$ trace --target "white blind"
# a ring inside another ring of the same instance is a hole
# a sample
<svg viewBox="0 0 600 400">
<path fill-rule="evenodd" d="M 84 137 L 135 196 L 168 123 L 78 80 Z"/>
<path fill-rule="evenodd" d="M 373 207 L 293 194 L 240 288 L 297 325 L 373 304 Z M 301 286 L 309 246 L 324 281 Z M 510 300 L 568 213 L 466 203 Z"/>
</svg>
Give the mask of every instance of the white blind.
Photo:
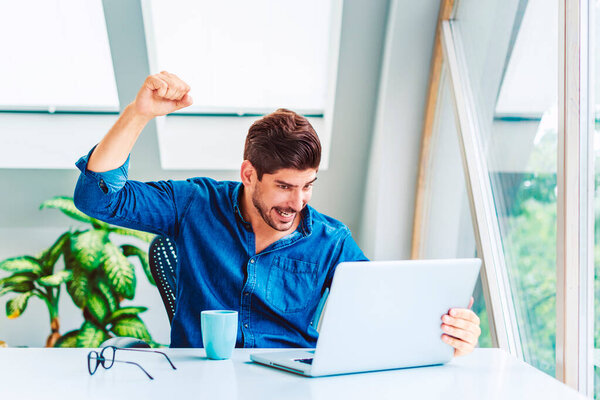
<svg viewBox="0 0 600 400">
<path fill-rule="evenodd" d="M 113 110 L 118 110 L 119 105 L 101 0 L 22 0 L 18 1 L 0 0 L 0 43 L 2 87 L 0 91 L 0 109 L 34 109 Z"/>
<path fill-rule="evenodd" d="M 302 113 L 323 113 L 326 101 L 332 18 L 332 2 L 328 0 L 306 0 L 300 1 L 278 0 L 228 0 L 224 1 L 204 0 L 149 0 L 144 3 L 145 24 L 148 35 L 151 66 L 154 73 L 164 70 L 177 74 L 191 86 L 195 105 L 185 110 L 189 112 L 228 112 L 239 113 L 271 111 L 275 108 L 286 107 Z"/>
</svg>

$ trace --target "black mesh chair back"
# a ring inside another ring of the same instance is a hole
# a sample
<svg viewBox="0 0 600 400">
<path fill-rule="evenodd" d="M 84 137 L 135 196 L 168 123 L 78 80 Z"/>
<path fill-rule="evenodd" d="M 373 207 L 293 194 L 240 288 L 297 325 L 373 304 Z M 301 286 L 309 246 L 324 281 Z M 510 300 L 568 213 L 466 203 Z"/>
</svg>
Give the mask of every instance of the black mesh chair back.
<svg viewBox="0 0 600 400">
<path fill-rule="evenodd" d="M 177 253 L 175 243 L 169 238 L 160 236 L 156 236 L 150 245 L 149 252 L 149 263 L 150 269 L 162 299 L 168 315 L 169 321 L 171 323 L 175 312 L 176 288 L 176 279 Z"/>
</svg>

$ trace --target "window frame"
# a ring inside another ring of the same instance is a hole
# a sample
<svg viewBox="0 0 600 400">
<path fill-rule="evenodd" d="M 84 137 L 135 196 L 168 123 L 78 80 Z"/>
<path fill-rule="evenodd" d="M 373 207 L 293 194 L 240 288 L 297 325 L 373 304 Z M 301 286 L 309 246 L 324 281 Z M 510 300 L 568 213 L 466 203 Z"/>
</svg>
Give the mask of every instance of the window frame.
<svg viewBox="0 0 600 400">
<path fill-rule="evenodd" d="M 593 142 L 593 60 L 590 56 L 594 15 L 592 0 L 559 0 L 558 100 L 559 104 L 557 184 L 557 305 L 556 378 L 588 396 L 593 396 L 593 379 L 594 267 L 593 263 L 594 237 L 593 197 L 594 193 Z M 493 344 L 523 359 L 523 355 L 502 247 L 498 221 L 495 211 L 486 161 L 482 156 L 483 148 L 476 133 L 479 128 L 459 37 L 453 28 L 453 12 L 447 9 L 455 6 L 454 0 L 442 0 L 429 86 L 429 95 L 425 118 L 413 231 L 413 258 L 419 257 L 423 239 L 424 209 L 427 196 L 428 161 L 431 151 L 430 139 L 432 122 L 435 118 L 435 101 L 439 84 L 440 64 L 447 63 L 453 91 L 459 130 L 459 138 L 478 250 L 485 264 L 482 278 L 488 311 L 491 311 L 490 326 Z M 443 56 L 439 57 L 437 47 L 441 37 Z"/>
<path fill-rule="evenodd" d="M 484 283 L 484 293 L 488 307 L 491 334 L 493 342 L 518 358 L 523 360 L 523 352 L 517 323 L 504 254 L 502 247 L 500 230 L 493 198 L 488 166 L 484 156 L 483 146 L 477 133 L 481 131 L 474 107 L 473 96 L 467 76 L 465 63 L 459 36 L 455 31 L 450 20 L 442 21 L 441 33 L 444 61 L 447 62 L 454 101 L 461 153 L 467 186 L 478 252 L 483 260 L 482 279 Z"/>
<path fill-rule="evenodd" d="M 557 202 L 557 325 L 556 348 L 556 375 L 558 379 L 588 396 L 593 396 L 593 380 L 594 266 L 593 262 L 594 242 L 594 221 L 593 200 L 594 192 L 593 119 L 593 80 L 590 55 L 591 31 L 594 7 L 591 0 L 559 0 L 559 28 L 558 131 Z"/>
</svg>

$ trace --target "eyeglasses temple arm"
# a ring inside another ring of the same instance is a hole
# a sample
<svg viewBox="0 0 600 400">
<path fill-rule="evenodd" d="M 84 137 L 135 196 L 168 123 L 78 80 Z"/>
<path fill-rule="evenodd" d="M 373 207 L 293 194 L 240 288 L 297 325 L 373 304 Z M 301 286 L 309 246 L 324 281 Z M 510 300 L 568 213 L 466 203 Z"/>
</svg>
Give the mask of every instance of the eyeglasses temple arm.
<svg viewBox="0 0 600 400">
<path fill-rule="evenodd" d="M 158 351 L 154 350 L 139 349 L 127 348 L 115 348 L 118 350 L 134 351 L 139 352 L 147 352 L 145 353 L 151 352 L 160 354 L 164 356 L 169 363 L 171 365 L 172 369 L 177 369 L 168 356 L 163 352 Z"/>
<path fill-rule="evenodd" d="M 154 378 L 139 364 L 135 362 L 129 361 L 114 360 L 114 362 L 117 362 L 130 364 L 138 366 L 148 377 L 149 379 L 153 380 Z"/>
</svg>

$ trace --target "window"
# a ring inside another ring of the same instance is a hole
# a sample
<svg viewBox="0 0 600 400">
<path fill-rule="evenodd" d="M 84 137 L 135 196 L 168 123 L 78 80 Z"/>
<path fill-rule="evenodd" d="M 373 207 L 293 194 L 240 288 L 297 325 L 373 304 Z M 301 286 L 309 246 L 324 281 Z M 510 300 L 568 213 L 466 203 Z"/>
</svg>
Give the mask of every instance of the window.
<svg viewBox="0 0 600 400">
<path fill-rule="evenodd" d="M 0 75 L 4 77 L 0 97 L 0 110 L 89 111 L 118 111 L 119 105 L 102 5 L 100 0 L 81 1 L 73 0 L 48 0 L 40 1 L 4 2 L 0 10 L 0 51 L 3 60 L 0 64 Z"/>
<path fill-rule="evenodd" d="M 448 64 L 457 110 L 458 128 L 474 218 L 478 249 L 484 259 L 490 310 L 491 338 L 511 353 L 589 395 L 593 394 L 592 369 L 592 306 L 592 252 L 591 209 L 592 126 L 597 125 L 593 97 L 598 70 L 592 70 L 590 51 L 597 38 L 595 14 L 599 1 L 548 3 L 542 0 L 484 2 L 463 0 L 453 12 L 448 12 L 453 2 L 443 2 L 440 13 L 444 60 Z M 417 212 L 424 201 L 420 195 Z M 434 73 L 431 88 L 435 87 L 435 68 Z M 424 144 L 423 155 L 428 151 Z"/>
<path fill-rule="evenodd" d="M 473 92 L 478 123 L 480 143 L 488 166 L 494 206 L 501 237 L 501 248 L 504 254 L 507 276 L 514 309 L 509 311 L 515 314 L 524 360 L 554 377 L 555 371 L 556 298 L 556 227 L 557 79 L 557 4 L 539 0 L 499 2 L 477 2 L 468 0 L 460 3 L 453 25 L 463 45 L 469 82 Z"/>
<path fill-rule="evenodd" d="M 105 134 L 112 124 L 119 109 L 119 104 L 103 9 L 101 0 L 80 1 L 74 0 L 49 0 L 43 1 L 4 2 L 0 10 L 0 35 L 4 38 L 0 43 L 0 52 L 3 56 L 0 65 L 0 76 L 4 76 L 0 98 L 0 168 L 31 168 L 74 169 L 74 163 L 79 155 L 84 154 Z"/>
</svg>

